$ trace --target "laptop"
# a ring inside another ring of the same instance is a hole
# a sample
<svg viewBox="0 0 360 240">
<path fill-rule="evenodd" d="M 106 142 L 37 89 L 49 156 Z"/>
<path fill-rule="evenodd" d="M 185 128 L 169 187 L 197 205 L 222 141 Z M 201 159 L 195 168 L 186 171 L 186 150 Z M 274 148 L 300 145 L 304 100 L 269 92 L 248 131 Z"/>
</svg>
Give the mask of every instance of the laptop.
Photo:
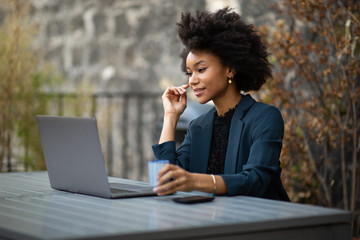
<svg viewBox="0 0 360 240">
<path fill-rule="evenodd" d="M 82 118 L 70 117 L 48 116 L 36 116 L 37 123 L 43 151 L 51 187 L 54 189 L 106 198 L 122 198 L 152 196 L 156 196 L 156 193 L 152 191 L 152 187 L 148 184 L 109 183 L 98 133 L 97 123 L 95 118 Z"/>
</svg>

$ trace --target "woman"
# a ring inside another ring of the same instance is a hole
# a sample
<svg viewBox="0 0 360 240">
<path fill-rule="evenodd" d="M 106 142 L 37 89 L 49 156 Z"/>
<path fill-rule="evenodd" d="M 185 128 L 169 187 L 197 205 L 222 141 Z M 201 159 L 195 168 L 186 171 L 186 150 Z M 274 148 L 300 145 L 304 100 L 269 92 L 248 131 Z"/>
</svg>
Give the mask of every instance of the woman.
<svg viewBox="0 0 360 240">
<path fill-rule="evenodd" d="M 181 20 L 178 24 L 178 33 L 185 47 L 181 55 L 183 59 L 182 69 L 188 77 L 188 84 L 178 87 L 168 87 L 162 96 L 164 112 L 164 121 L 159 143 L 153 146 L 154 153 L 157 159 L 168 159 L 171 164 L 166 165 L 158 174 L 158 185 L 153 189 L 159 195 L 165 195 L 180 191 L 200 191 L 207 192 L 213 195 L 245 195 L 273 199 L 290 201 L 282 185 L 280 177 L 281 170 L 279 159 L 282 146 L 283 130 L 283 120 L 279 111 L 274 107 L 257 102 L 249 95 L 244 95 L 240 92 L 257 91 L 272 76 L 266 48 L 257 34 L 252 25 L 245 24 L 237 13 L 233 12 L 227 7 L 214 13 L 198 12 L 194 16 L 189 13 L 182 14 Z M 186 108 L 186 93 L 189 88 L 193 90 L 199 103 L 204 104 L 212 100 L 215 107 L 207 113 L 194 120 L 190 124 L 184 140 L 179 149 L 175 150 L 175 128 L 180 116 Z"/>
</svg>

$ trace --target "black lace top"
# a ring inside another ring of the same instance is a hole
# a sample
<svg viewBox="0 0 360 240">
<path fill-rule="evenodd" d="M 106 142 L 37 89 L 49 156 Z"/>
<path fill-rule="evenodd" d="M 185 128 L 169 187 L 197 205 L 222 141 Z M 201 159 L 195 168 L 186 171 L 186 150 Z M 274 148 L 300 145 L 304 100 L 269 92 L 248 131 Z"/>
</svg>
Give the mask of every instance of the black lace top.
<svg viewBox="0 0 360 240">
<path fill-rule="evenodd" d="M 233 108 L 223 115 L 219 116 L 215 113 L 212 138 L 208 163 L 207 172 L 209 174 L 224 174 L 224 168 L 228 139 L 231 122 L 235 109 Z"/>
</svg>

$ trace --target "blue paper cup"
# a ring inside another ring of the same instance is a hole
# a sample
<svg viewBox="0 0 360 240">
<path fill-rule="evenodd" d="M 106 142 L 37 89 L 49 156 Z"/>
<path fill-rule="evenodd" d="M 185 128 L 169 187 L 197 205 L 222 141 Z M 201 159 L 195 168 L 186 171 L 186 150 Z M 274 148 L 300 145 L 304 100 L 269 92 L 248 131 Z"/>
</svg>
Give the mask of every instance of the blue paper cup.
<svg viewBox="0 0 360 240">
<path fill-rule="evenodd" d="M 159 172 L 165 165 L 169 163 L 169 161 L 167 160 L 157 160 L 153 161 L 149 161 L 148 163 L 148 166 L 149 182 L 151 186 L 155 187 L 157 184 L 157 177 Z"/>
</svg>

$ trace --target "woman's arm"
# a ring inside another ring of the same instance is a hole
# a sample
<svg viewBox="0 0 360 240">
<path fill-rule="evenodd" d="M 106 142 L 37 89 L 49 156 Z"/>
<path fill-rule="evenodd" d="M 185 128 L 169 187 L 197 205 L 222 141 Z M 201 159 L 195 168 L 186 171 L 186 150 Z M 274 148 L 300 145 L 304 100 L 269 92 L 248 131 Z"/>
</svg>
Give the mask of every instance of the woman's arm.
<svg viewBox="0 0 360 240">
<path fill-rule="evenodd" d="M 241 158 L 243 158 L 242 165 L 239 165 L 240 171 L 235 174 L 224 174 L 222 176 L 228 188 L 228 195 L 263 196 L 269 188 L 274 178 L 279 175 L 281 170 L 279 166 L 280 164 L 279 159 L 282 147 L 282 141 L 284 130 L 282 116 L 278 109 L 257 103 L 248 114 L 246 119 L 243 120 L 245 128 L 242 135 L 244 139 L 252 140 L 243 144 L 239 153 Z"/>
<path fill-rule="evenodd" d="M 158 193 L 158 195 L 164 195 L 171 194 L 177 191 L 184 191 L 188 192 L 193 191 L 199 191 L 206 192 L 212 194 L 220 195 L 227 194 L 228 191 L 225 183 L 222 177 L 218 175 L 214 175 L 214 178 L 209 174 L 192 173 L 185 170 L 178 166 L 172 164 L 168 164 L 160 171 L 158 176 L 159 178 L 158 182 L 158 186 L 154 188 L 154 191 Z M 169 180 L 172 179 L 172 181 Z"/>
<path fill-rule="evenodd" d="M 165 91 L 162 97 L 164 112 L 164 118 L 163 125 L 159 141 L 159 144 L 169 141 L 175 141 L 175 132 L 176 126 L 181 114 L 183 113 L 185 109 L 187 104 L 186 89 L 190 85 L 184 85 L 179 87 L 168 87 Z"/>
</svg>

